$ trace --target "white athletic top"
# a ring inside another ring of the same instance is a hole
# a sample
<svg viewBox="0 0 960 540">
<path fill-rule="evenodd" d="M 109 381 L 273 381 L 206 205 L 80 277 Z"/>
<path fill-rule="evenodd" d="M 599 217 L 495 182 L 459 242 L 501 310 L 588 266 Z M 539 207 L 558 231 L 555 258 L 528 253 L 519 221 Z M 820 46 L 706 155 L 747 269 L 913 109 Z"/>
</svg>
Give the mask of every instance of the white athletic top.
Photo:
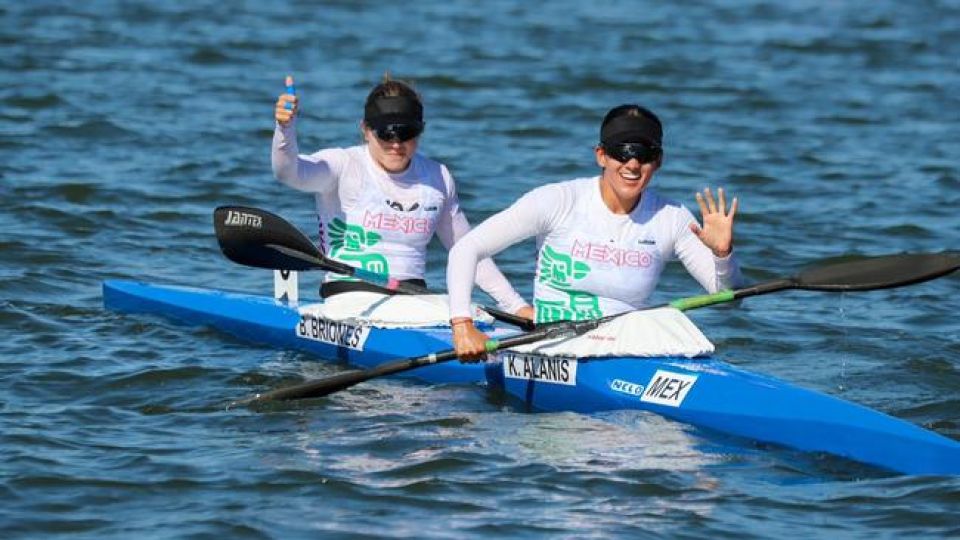
<svg viewBox="0 0 960 540">
<path fill-rule="evenodd" d="M 386 173 L 373 159 L 366 145 L 324 149 L 310 155 L 299 155 L 295 128 L 292 122 L 286 126 L 276 125 L 272 148 L 272 163 L 275 177 L 283 183 L 298 190 L 315 194 L 322 251 L 329 257 L 366 270 L 388 275 L 401 280 L 424 278 L 427 245 L 435 233 L 448 249 L 471 228 L 459 204 L 453 178 L 445 166 L 418 153 L 414 155 L 406 171 L 395 174 Z M 488 257 L 476 267 L 476 283 L 495 299 L 502 310 L 512 313 L 526 304 Z M 328 273 L 327 280 L 344 278 Z M 473 287 L 473 272 L 468 279 Z"/>
<path fill-rule="evenodd" d="M 532 236 L 537 236 L 538 258 L 534 289 L 534 304 L 537 322 L 596 318 L 644 307 L 652 294 L 667 261 L 678 258 L 694 278 L 710 293 L 740 284 L 741 276 L 735 257 L 717 258 L 688 227 L 696 219 L 684 206 L 662 197 L 650 188 L 644 190 L 640 202 L 630 214 L 612 213 L 602 200 L 599 176 L 546 185 L 532 190 L 507 209 L 489 218 L 460 240 L 450 253 L 447 275 L 452 317 L 470 317 L 471 275 L 478 259 L 491 256 L 519 241 Z"/>
</svg>

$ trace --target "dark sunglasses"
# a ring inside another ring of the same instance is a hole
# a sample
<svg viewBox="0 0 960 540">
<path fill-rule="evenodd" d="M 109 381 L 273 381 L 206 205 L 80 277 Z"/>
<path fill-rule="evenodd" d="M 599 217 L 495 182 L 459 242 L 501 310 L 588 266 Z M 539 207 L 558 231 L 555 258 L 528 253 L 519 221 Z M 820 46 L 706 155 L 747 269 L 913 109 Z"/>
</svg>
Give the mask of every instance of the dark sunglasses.
<svg viewBox="0 0 960 540">
<path fill-rule="evenodd" d="M 625 163 L 635 158 L 639 163 L 644 164 L 655 162 L 660 160 L 662 156 L 662 148 L 658 146 L 652 146 L 642 143 L 620 143 L 622 144 L 601 145 L 607 155 L 620 162 Z"/>
<path fill-rule="evenodd" d="M 418 137 L 423 131 L 424 127 L 421 122 L 420 124 L 390 124 L 380 127 L 374 129 L 376 135 L 380 140 L 390 142 L 405 142 Z"/>
</svg>

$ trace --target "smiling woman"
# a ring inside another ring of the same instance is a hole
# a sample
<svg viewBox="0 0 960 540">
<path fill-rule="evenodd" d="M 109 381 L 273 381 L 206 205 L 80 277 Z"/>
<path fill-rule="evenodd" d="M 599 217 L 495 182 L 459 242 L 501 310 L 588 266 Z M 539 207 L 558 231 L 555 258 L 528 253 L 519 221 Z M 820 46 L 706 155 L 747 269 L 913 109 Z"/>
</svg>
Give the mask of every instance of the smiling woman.
<svg viewBox="0 0 960 540">
<path fill-rule="evenodd" d="M 655 114 L 642 106 L 631 104 L 611 108 L 601 123 L 600 142 L 595 149 L 595 159 L 602 171 L 599 177 L 582 178 L 543 186 L 528 193 L 508 209 L 496 214 L 461 239 L 451 252 L 447 272 L 455 346 L 461 359 L 471 361 L 485 357 L 487 337 L 474 327 L 468 308 L 476 262 L 524 239 L 536 236 L 538 244 L 537 278 L 534 287 L 535 322 L 594 319 L 645 307 L 667 262 L 677 257 L 690 273 L 710 293 L 741 284 L 739 266 L 733 254 L 733 223 L 738 204 L 735 198 L 728 209 L 722 187 L 716 200 L 709 188 L 696 196 L 703 217 L 702 227 L 685 207 L 656 193 L 649 185 L 662 163 L 662 124 Z"/>
<path fill-rule="evenodd" d="M 321 248 L 326 256 L 366 272 L 379 274 L 423 287 L 427 245 L 435 234 L 448 249 L 471 228 L 460 206 L 453 178 L 446 166 L 417 152 L 419 138 L 425 127 L 421 98 L 409 84 L 387 77 L 368 93 L 360 126 L 366 144 L 347 148 L 328 148 L 309 155 L 299 155 L 296 132 L 298 99 L 293 90 L 293 78 L 288 76 L 286 83 L 287 89 L 276 101 L 272 159 L 274 174 L 284 184 L 315 195 Z M 513 289 L 491 260 L 487 258 L 478 265 L 475 281 L 496 300 L 502 310 L 529 317 L 533 311 Z M 347 292 L 380 290 L 340 274 L 328 273 L 319 293 L 324 297 Z"/>
</svg>

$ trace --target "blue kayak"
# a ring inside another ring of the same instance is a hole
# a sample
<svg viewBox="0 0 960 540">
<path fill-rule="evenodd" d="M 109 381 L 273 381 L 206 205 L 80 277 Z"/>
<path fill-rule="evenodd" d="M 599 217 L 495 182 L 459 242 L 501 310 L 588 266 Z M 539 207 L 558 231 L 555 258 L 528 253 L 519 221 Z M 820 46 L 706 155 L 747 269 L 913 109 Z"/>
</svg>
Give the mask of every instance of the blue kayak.
<svg viewBox="0 0 960 540">
<path fill-rule="evenodd" d="M 831 454 L 903 474 L 960 474 L 960 442 L 866 407 L 786 383 L 781 380 L 739 369 L 714 357 L 681 358 L 677 357 L 638 358 L 634 357 L 574 358 L 550 357 L 506 351 L 500 355 L 501 362 L 483 364 L 439 363 L 401 374 L 432 383 L 484 383 L 500 389 L 536 410 L 590 412 L 623 409 L 644 410 L 709 430 L 799 450 Z M 190 287 L 158 285 L 127 281 L 107 281 L 103 283 L 104 306 L 119 312 L 155 314 L 190 324 L 215 327 L 241 338 L 280 348 L 308 351 L 320 358 L 338 360 L 366 369 L 401 358 L 420 356 L 451 348 L 451 335 L 448 327 L 404 329 L 388 329 L 303 316 L 298 310 L 270 297 Z M 518 333 L 513 329 L 493 327 L 484 330 L 496 340 Z"/>
</svg>

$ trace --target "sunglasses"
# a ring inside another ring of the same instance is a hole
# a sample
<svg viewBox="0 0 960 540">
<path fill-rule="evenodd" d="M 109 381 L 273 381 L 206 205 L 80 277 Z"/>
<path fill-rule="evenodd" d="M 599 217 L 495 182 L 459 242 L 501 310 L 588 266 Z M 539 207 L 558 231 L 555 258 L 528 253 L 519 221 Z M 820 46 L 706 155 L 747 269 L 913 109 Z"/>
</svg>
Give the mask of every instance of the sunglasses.
<svg viewBox="0 0 960 540">
<path fill-rule="evenodd" d="M 642 164 L 652 163 L 660 160 L 662 156 L 662 148 L 658 146 L 652 146 L 642 143 L 620 143 L 622 144 L 601 145 L 607 155 L 622 163 L 635 159 Z"/>
<path fill-rule="evenodd" d="M 423 131 L 424 127 L 422 123 L 416 124 L 390 124 L 376 128 L 374 130 L 378 139 L 389 142 L 406 142 L 419 136 Z"/>
</svg>

